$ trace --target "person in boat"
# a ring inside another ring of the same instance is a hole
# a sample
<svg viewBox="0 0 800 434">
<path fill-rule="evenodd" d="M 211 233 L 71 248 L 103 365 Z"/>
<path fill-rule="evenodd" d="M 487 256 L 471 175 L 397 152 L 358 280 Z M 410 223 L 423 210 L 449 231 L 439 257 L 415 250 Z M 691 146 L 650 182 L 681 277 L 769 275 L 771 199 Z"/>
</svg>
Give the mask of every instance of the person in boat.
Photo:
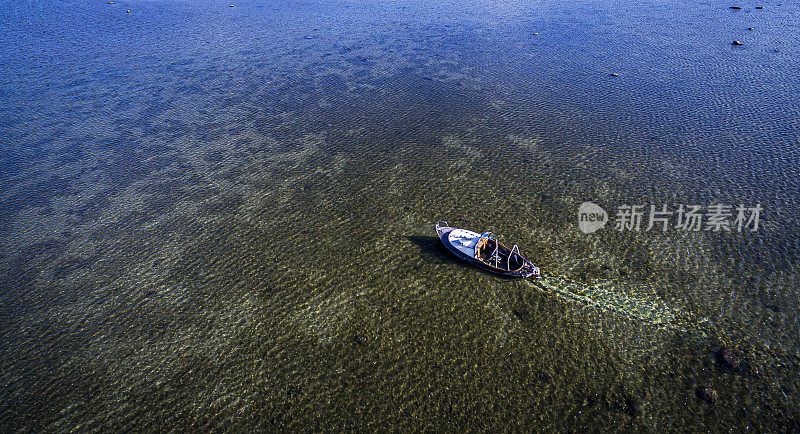
<svg viewBox="0 0 800 434">
<path fill-rule="evenodd" d="M 480 237 L 476 244 L 475 251 L 475 258 L 484 261 L 482 262 L 487 262 L 483 257 L 484 249 L 488 247 L 489 240 L 491 236 L 491 232 L 484 232 Z"/>
</svg>

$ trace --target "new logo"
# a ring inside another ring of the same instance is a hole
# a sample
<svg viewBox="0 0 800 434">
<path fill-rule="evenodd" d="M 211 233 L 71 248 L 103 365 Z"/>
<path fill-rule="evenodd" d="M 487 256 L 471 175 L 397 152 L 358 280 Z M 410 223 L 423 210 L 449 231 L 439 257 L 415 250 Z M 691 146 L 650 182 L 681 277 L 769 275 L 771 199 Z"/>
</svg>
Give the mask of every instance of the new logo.
<svg viewBox="0 0 800 434">
<path fill-rule="evenodd" d="M 581 204 L 578 210 L 578 225 L 580 230 L 584 233 L 592 233 L 604 227 L 608 220 L 608 214 L 603 208 L 591 202 L 586 201 Z"/>
</svg>

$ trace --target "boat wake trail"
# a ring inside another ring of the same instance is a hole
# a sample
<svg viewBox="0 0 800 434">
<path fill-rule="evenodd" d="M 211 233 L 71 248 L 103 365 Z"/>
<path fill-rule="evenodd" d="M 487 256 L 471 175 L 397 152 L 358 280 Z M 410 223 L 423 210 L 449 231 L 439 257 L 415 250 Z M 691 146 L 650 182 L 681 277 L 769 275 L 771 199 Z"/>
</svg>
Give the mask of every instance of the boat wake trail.
<svg viewBox="0 0 800 434">
<path fill-rule="evenodd" d="M 596 308 L 662 327 L 683 330 L 683 328 L 679 323 L 681 315 L 679 310 L 670 307 L 656 297 L 645 294 L 637 294 L 643 291 L 635 291 L 635 287 L 609 283 L 604 283 L 588 286 L 581 285 L 556 276 L 547 276 L 534 281 L 523 281 L 528 285 L 553 294 L 567 301 Z M 634 296 L 628 294 L 638 293 Z"/>
</svg>

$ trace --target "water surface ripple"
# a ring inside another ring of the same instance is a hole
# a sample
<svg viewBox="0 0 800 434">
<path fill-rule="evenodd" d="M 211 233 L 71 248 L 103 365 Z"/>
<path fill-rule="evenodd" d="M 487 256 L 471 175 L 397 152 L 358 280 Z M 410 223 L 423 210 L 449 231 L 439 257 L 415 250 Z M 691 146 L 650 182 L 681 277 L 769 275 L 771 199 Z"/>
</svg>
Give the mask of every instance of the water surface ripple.
<svg viewBox="0 0 800 434">
<path fill-rule="evenodd" d="M 800 324 L 798 194 L 800 139 L 800 7 L 789 2 L 743 3 L 740 11 L 715 1 L 578 2 L 249 1 L 232 5 L 205 1 L 128 0 L 91 2 L 26 0 L 0 2 L 0 398 L 0 426 L 4 431 L 321 430 L 362 430 L 713 431 L 750 429 L 765 432 L 800 430 Z M 612 226 L 589 235 L 578 231 L 576 210 L 586 200 L 612 211 L 621 204 L 760 204 L 764 209 L 757 232 L 615 231 Z M 454 261 L 436 239 L 432 224 L 439 218 L 468 229 L 500 232 L 544 270 L 542 281 L 502 280 Z"/>
</svg>

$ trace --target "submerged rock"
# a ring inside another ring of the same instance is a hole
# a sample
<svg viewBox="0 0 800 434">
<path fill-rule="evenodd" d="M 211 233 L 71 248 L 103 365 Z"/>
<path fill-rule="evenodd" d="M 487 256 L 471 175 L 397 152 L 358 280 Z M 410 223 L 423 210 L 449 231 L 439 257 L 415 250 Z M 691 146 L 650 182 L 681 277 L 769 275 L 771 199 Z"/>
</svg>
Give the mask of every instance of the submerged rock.
<svg viewBox="0 0 800 434">
<path fill-rule="evenodd" d="M 741 360 L 734 353 L 734 352 L 727 348 L 721 348 L 717 353 L 717 360 L 723 368 L 736 371 L 741 367 Z"/>
<path fill-rule="evenodd" d="M 704 386 L 706 387 L 698 387 L 696 390 L 696 395 L 702 400 L 707 402 L 711 404 L 716 404 L 719 400 L 719 396 L 718 392 L 714 389 L 710 387 Z"/>
<path fill-rule="evenodd" d="M 528 318 L 529 316 L 529 312 L 525 309 L 516 309 L 511 312 L 520 320 L 524 320 Z"/>
<path fill-rule="evenodd" d="M 594 394 L 589 394 L 585 397 L 583 401 L 583 405 L 589 407 L 593 407 L 598 404 L 601 399 L 601 398 L 600 394 L 596 393 L 592 393 Z"/>
<path fill-rule="evenodd" d="M 541 382 L 550 383 L 552 380 L 552 375 L 548 372 L 544 370 L 536 370 L 534 373 L 534 378 Z"/>
<path fill-rule="evenodd" d="M 632 417 L 636 417 L 639 413 L 639 405 L 637 399 L 630 395 L 626 394 L 621 396 L 615 404 L 615 408 L 620 411 Z"/>
</svg>

